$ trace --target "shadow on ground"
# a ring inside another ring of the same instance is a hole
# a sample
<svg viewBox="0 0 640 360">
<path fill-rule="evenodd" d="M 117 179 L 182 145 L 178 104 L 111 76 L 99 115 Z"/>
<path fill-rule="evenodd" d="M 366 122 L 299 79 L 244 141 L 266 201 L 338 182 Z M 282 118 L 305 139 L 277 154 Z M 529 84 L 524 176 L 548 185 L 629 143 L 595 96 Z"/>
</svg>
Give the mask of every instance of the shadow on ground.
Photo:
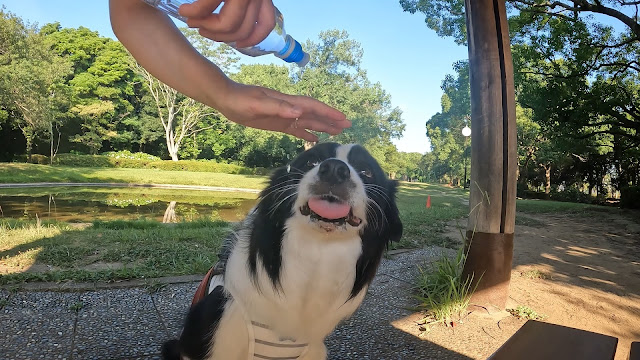
<svg viewBox="0 0 640 360">
<path fill-rule="evenodd" d="M 15 359 L 48 359 L 61 358 L 84 359 L 159 359 L 159 345 L 164 341 L 179 334 L 183 317 L 198 283 L 191 282 L 152 288 L 116 288 L 78 292 L 30 291 L 18 291 L 0 290 L 0 357 Z M 425 249 L 396 255 L 393 259 L 384 259 L 380 270 L 363 304 L 353 317 L 341 324 L 327 340 L 329 358 L 333 360 L 344 359 L 458 359 L 465 360 L 470 358 L 415 336 L 390 324 L 411 315 L 410 281 L 415 274 L 415 261 L 427 261 L 437 255 L 433 249 Z"/>
</svg>

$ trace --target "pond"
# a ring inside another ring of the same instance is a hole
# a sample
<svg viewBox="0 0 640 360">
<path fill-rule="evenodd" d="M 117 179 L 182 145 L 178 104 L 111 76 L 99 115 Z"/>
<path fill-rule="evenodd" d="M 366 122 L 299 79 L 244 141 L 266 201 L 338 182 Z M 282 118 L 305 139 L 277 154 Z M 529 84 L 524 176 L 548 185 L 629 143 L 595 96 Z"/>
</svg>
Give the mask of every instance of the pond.
<svg viewBox="0 0 640 360">
<path fill-rule="evenodd" d="M 174 189 L 126 188 L 93 188 L 49 187 L 47 188 L 24 188 L 0 189 L 0 218 L 53 220 L 76 223 L 87 223 L 93 221 L 151 219 L 164 222 L 191 221 L 200 219 L 234 221 L 241 220 L 256 203 L 257 194 L 249 192 L 228 192 Z"/>
</svg>

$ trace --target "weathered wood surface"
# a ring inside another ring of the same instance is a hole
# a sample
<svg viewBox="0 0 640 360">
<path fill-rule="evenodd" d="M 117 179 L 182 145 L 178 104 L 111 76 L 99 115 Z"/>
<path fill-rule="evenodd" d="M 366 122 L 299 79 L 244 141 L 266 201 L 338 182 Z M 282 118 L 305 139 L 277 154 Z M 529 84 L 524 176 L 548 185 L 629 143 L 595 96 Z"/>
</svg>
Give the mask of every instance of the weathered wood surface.
<svg viewBox="0 0 640 360">
<path fill-rule="evenodd" d="M 515 224 L 515 207 L 517 162 L 515 100 L 512 61 L 504 0 L 466 0 L 466 6 L 471 88 L 471 112 L 472 144 L 470 194 L 470 213 L 467 229 L 467 246 L 469 251 L 464 274 L 474 274 L 474 282 L 480 281 L 471 303 L 487 307 L 504 308 L 507 299 L 513 252 L 513 235 Z"/>
</svg>

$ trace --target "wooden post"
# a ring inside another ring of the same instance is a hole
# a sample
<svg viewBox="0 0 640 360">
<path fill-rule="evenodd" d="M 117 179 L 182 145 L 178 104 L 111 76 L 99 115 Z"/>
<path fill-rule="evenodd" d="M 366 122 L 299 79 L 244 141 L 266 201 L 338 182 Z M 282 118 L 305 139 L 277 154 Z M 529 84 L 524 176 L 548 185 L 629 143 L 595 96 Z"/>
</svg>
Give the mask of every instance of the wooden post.
<svg viewBox="0 0 640 360">
<path fill-rule="evenodd" d="M 513 68 L 504 0 L 465 0 L 466 9 L 470 71 L 472 146 L 470 188 L 470 214 L 468 222 L 466 243 L 467 257 L 463 274 L 472 275 L 476 289 L 470 304 L 486 307 L 488 311 L 504 309 L 508 295 L 513 253 L 513 240 L 515 221 L 516 178 L 517 162 L 515 103 L 513 76 Z"/>
</svg>

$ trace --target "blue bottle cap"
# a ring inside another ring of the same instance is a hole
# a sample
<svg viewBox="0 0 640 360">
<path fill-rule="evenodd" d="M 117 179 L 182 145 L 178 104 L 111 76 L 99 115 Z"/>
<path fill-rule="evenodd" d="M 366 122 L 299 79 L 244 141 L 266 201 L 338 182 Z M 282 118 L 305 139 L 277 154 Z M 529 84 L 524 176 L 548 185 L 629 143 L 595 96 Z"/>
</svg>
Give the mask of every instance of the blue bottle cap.
<svg viewBox="0 0 640 360">
<path fill-rule="evenodd" d="M 289 55 L 285 58 L 283 60 L 287 62 L 294 63 L 299 63 L 304 59 L 306 54 L 305 53 L 302 49 L 302 47 L 299 42 L 294 40 L 295 42 L 294 48 Z M 303 66 L 307 63 L 306 62 L 304 64 L 300 64 L 298 65 Z M 308 55 L 306 58 L 308 59 Z"/>
</svg>

